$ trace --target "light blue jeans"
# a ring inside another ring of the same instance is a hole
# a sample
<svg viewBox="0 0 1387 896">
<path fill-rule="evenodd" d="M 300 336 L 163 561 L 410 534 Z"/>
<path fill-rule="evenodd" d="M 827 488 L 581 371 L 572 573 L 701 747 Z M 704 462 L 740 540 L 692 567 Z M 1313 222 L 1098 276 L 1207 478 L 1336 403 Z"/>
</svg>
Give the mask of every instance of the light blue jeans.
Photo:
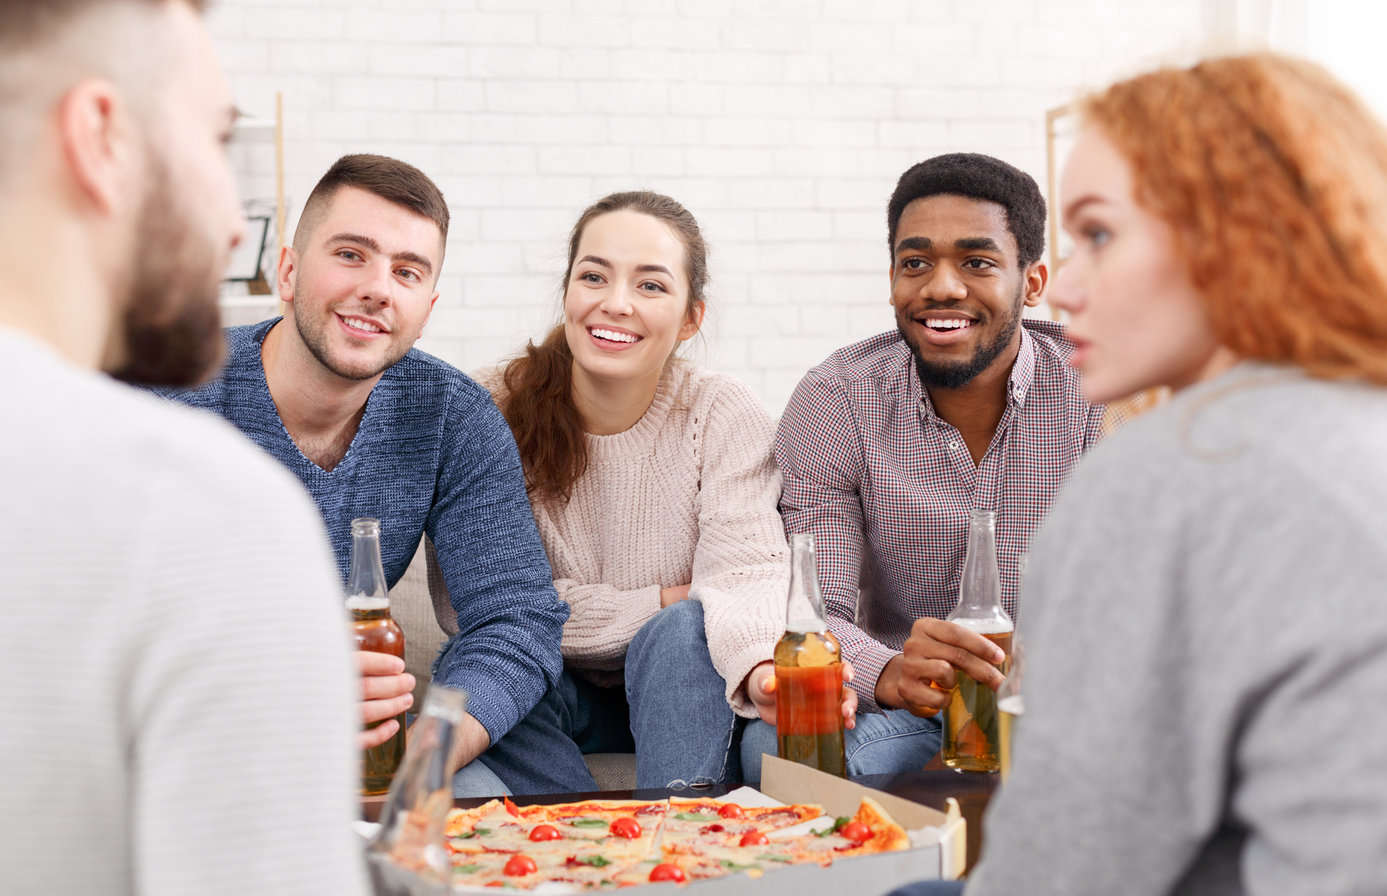
<svg viewBox="0 0 1387 896">
<path fill-rule="evenodd" d="M 963 896 L 965 882 L 961 880 L 933 880 L 931 881 L 923 881 L 901 887 L 891 892 L 888 896 Z"/>
<path fill-rule="evenodd" d="M 681 788 L 737 780 L 736 753 L 731 749 L 739 721 L 725 699 L 725 682 L 713 666 L 707 646 L 701 603 L 686 599 L 661 610 L 639 630 L 629 646 L 624 670 L 625 688 L 599 688 L 565 670 L 559 682 L 517 726 L 479 758 L 515 794 L 560 793 L 595 791 L 596 785 L 582 758 L 583 753 L 634 751 L 637 758 L 637 788 Z"/>
<path fill-rule="evenodd" d="M 888 774 L 922 769 L 937 753 L 942 739 L 941 714 L 928 718 L 919 718 L 902 709 L 876 713 L 862 713 L 857 716 L 856 725 L 845 737 L 846 770 L 849 775 Z M 760 781 L 761 757 L 763 753 L 777 754 L 777 740 L 775 727 L 756 719 L 747 725 L 743 733 L 740 754 L 743 779 L 749 782 Z"/>
</svg>

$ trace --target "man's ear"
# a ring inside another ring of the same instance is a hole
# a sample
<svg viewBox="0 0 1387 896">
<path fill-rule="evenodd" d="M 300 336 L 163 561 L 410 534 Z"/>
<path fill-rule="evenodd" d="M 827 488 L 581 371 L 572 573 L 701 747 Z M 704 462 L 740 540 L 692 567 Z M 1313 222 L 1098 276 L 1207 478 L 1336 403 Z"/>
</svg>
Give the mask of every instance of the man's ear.
<svg viewBox="0 0 1387 896">
<path fill-rule="evenodd" d="M 297 265 L 297 255 L 292 245 L 285 245 L 281 247 L 276 269 L 276 285 L 281 301 L 287 304 L 292 303 L 294 296 L 295 277 Z"/>
<path fill-rule="evenodd" d="M 1024 305 L 1031 307 L 1035 307 L 1042 301 L 1048 281 L 1048 268 L 1042 261 L 1035 261 L 1025 271 L 1024 296 Z"/>
<path fill-rule="evenodd" d="M 112 82 L 96 77 L 77 82 L 58 102 L 57 124 L 61 148 L 74 182 L 81 194 L 101 212 L 108 214 L 118 211 L 130 199 L 127 195 L 137 139 L 132 118 L 119 90 Z"/>
</svg>

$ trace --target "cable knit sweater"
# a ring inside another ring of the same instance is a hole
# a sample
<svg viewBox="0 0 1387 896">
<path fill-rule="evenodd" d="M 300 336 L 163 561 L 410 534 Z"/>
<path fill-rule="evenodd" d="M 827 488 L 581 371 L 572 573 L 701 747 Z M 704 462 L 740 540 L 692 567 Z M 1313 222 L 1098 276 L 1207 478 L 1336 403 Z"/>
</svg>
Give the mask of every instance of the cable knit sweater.
<svg viewBox="0 0 1387 896">
<path fill-rule="evenodd" d="M 712 662 L 727 683 L 727 699 L 738 715 L 756 715 L 740 684 L 757 663 L 769 660 L 783 629 L 789 570 L 787 544 L 777 506 L 781 483 L 771 452 L 773 422 L 751 389 L 734 378 L 677 362 L 667 365 L 650 408 L 632 428 L 616 435 L 588 435 L 589 464 L 566 505 L 535 503 L 535 518 L 552 567 L 557 591 L 573 610 L 563 633 L 562 652 L 567 664 L 598 683 L 612 682 L 623 665 L 627 647 L 638 630 L 660 610 L 660 588 L 691 583 L 690 598 L 702 602 Z M 496 392 L 501 386 L 495 372 L 485 380 Z"/>
</svg>

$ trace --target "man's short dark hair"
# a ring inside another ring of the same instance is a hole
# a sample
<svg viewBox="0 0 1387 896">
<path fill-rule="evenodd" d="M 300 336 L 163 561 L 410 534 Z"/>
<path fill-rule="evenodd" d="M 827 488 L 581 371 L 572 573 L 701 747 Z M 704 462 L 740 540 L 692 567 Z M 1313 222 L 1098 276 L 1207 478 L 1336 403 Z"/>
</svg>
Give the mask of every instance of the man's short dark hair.
<svg viewBox="0 0 1387 896">
<path fill-rule="evenodd" d="M 888 248 L 894 261 L 897 228 L 903 211 L 912 201 L 930 196 L 948 194 L 997 203 L 1005 210 L 1008 227 L 1017 242 L 1019 264 L 1023 269 L 1041 258 L 1045 244 L 1046 206 L 1037 184 L 1028 174 L 994 157 L 973 153 L 952 153 L 934 157 L 916 164 L 901 175 L 888 204 Z"/>
<path fill-rule="evenodd" d="M 295 248 L 302 248 L 301 242 L 315 227 L 332 198 L 344 187 L 356 187 L 405 208 L 436 223 L 445 245 L 450 217 L 448 207 L 442 193 L 434 182 L 418 168 L 399 160 L 375 154 L 349 154 L 338 159 L 317 183 L 306 201 L 295 232 L 294 242 Z"/>
</svg>

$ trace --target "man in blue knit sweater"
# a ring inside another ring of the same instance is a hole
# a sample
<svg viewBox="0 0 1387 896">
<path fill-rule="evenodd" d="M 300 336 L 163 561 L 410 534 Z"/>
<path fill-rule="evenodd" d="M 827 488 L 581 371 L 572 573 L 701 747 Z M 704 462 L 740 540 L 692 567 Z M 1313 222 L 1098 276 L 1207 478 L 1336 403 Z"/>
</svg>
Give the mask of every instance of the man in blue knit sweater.
<svg viewBox="0 0 1387 896">
<path fill-rule="evenodd" d="M 200 389 L 173 395 L 179 401 L 218 412 L 297 475 L 317 502 L 345 580 L 350 550 L 349 522 L 360 515 L 380 518 L 385 575 L 392 586 L 403 576 L 424 534 L 432 538 L 460 629 L 441 654 L 434 678 L 469 692 L 468 714 L 454 759 L 459 794 L 497 795 L 503 783 L 516 793 L 571 790 L 542 769 L 506 767 L 484 751 L 524 718 L 561 672 L 560 637 L 568 611 L 553 589 L 550 568 L 536 531 L 512 434 L 485 389 L 446 363 L 413 349 L 435 302 L 448 225 L 448 209 L 437 186 L 416 167 L 377 155 L 349 155 L 336 162 L 308 197 L 291 246 L 282 249 L 276 279 L 286 317 L 228 331 L 229 362 L 219 379 Z M 410 705 L 412 681 L 397 658 L 359 652 L 365 720 L 391 719 Z M 363 746 L 382 742 L 397 730 L 393 720 L 363 733 Z"/>
</svg>

